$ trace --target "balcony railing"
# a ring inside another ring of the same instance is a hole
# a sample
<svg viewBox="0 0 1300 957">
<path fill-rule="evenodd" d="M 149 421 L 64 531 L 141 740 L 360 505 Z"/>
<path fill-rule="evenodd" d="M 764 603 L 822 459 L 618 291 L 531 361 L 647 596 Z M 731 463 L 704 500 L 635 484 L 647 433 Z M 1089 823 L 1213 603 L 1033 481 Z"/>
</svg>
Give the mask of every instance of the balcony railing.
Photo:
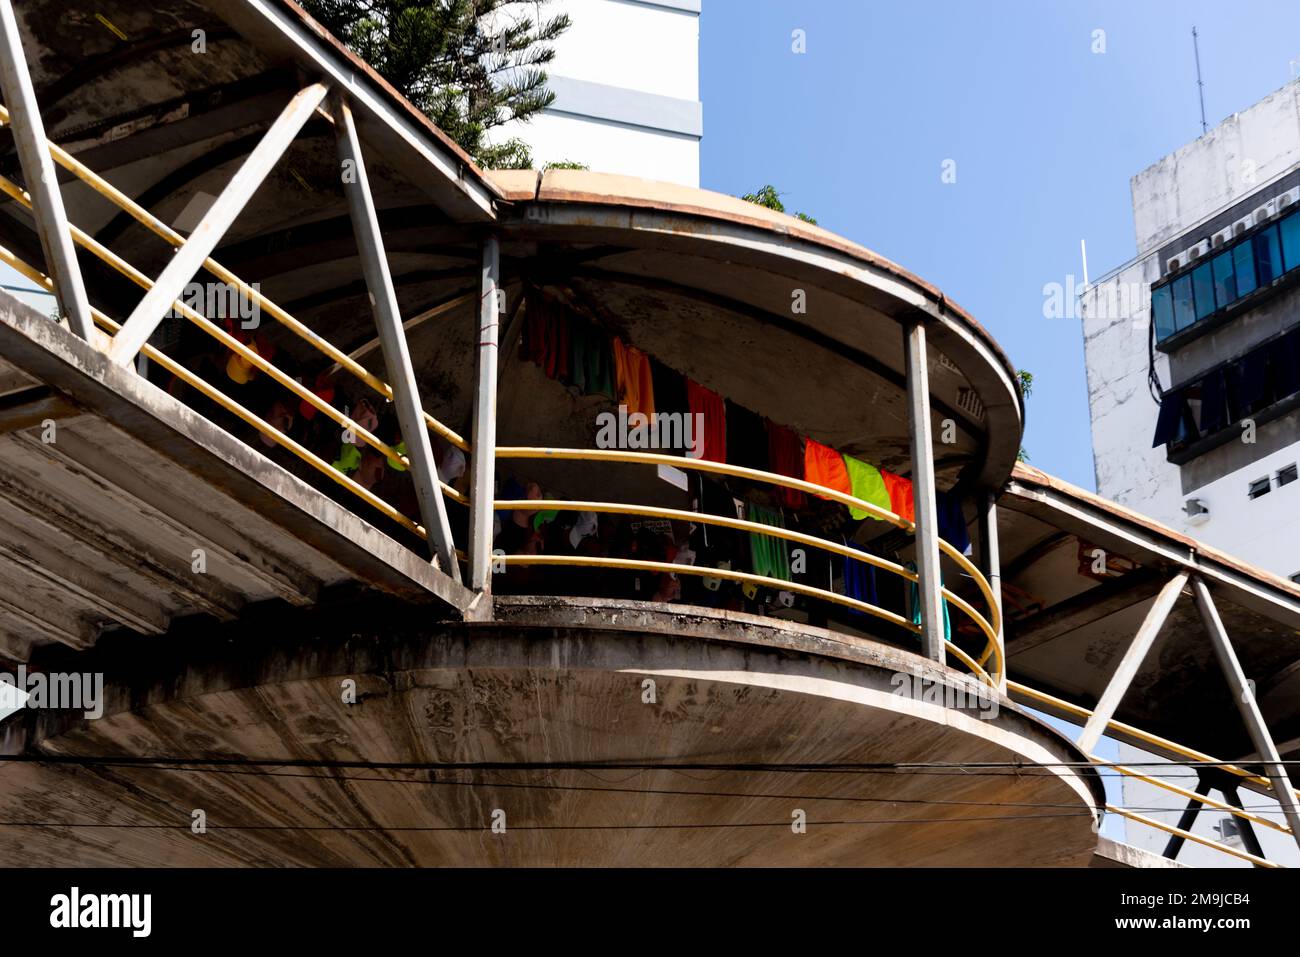
<svg viewBox="0 0 1300 957">
<path fill-rule="evenodd" d="M 497 459 L 548 459 L 598 463 L 632 463 L 656 467 L 661 465 L 788 488 L 838 502 L 913 534 L 915 523 L 877 505 L 836 490 L 791 477 L 709 460 L 615 449 L 588 449 L 497 447 Z M 919 575 L 898 563 L 822 537 L 751 521 L 701 512 L 612 502 L 522 499 L 494 501 L 495 509 L 578 511 L 634 515 L 718 526 L 792 542 L 865 563 L 915 583 Z M 922 626 L 892 610 L 824 588 L 737 570 L 620 558 L 559 555 L 503 555 L 499 560 L 506 565 L 541 565 L 613 568 L 693 575 L 743 582 L 795 593 L 863 612 L 920 636 Z M 978 658 L 973 658 L 951 641 L 946 648 L 982 682 L 998 689 L 1005 676 L 1004 658 L 999 639 L 1002 626 L 1000 609 L 987 579 L 969 559 L 948 542 L 939 539 L 940 549 L 978 586 L 988 610 L 987 617 L 945 586 L 942 597 L 972 620 L 987 640 Z M 983 666 L 992 658 L 991 671 Z"/>
</svg>

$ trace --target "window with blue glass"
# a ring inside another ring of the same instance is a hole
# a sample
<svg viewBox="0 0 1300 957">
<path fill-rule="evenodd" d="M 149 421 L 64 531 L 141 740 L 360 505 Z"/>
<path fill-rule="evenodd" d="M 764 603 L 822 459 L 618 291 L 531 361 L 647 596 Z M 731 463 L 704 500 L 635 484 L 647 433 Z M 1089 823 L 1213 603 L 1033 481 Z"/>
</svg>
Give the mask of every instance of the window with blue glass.
<svg viewBox="0 0 1300 957">
<path fill-rule="evenodd" d="M 1215 300 L 1215 291 L 1211 268 L 1211 264 L 1207 262 L 1197 267 L 1192 273 L 1192 279 L 1196 320 L 1204 319 L 1216 311 Z"/>
<path fill-rule="evenodd" d="M 1208 318 L 1258 289 L 1269 285 L 1287 273 L 1300 268 L 1300 210 L 1218 252 L 1209 260 L 1152 289 L 1152 318 L 1157 341 L 1162 341 Z"/>
<path fill-rule="evenodd" d="M 1300 211 L 1290 215 L 1281 221 L 1279 225 L 1281 237 L 1284 267 L 1288 271 L 1300 265 Z"/>
<path fill-rule="evenodd" d="M 1195 308 L 1191 275 L 1184 274 L 1173 281 L 1173 297 L 1175 329 L 1180 331 L 1195 323 Z"/>
<path fill-rule="evenodd" d="M 1215 290 L 1215 298 L 1220 307 L 1225 306 L 1237 298 L 1237 289 L 1232 251 L 1218 254 L 1212 262 Z M 1296 249 L 1300 255 L 1300 245 Z"/>
<path fill-rule="evenodd" d="M 1257 287 L 1255 268 L 1255 261 L 1252 244 L 1248 241 L 1237 245 L 1232 251 L 1238 298 L 1243 297 L 1254 291 Z"/>
<path fill-rule="evenodd" d="M 1281 276 L 1283 271 L 1277 225 L 1272 225 L 1253 236 L 1251 240 L 1255 259 L 1258 285 L 1263 286 Z"/>
<path fill-rule="evenodd" d="M 1152 309 L 1157 341 L 1162 341 L 1172 335 L 1175 331 L 1172 295 L 1172 287 L 1167 284 L 1160 287 L 1154 288 L 1152 292 Z"/>
</svg>

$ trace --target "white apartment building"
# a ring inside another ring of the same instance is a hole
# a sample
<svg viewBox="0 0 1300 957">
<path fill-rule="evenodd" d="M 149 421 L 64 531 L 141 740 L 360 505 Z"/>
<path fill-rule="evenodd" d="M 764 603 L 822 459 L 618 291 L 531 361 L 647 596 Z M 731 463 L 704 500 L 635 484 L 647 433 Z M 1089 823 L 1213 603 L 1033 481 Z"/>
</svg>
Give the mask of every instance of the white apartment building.
<svg viewBox="0 0 1300 957">
<path fill-rule="evenodd" d="M 1295 481 L 1300 452 L 1300 83 L 1297 79 L 1131 178 L 1137 257 L 1089 287 L 1080 298 L 1097 492 L 1266 570 L 1300 581 L 1300 482 Z M 1192 831 L 1294 866 L 1300 862 L 1293 840 L 1265 827 L 1253 827 L 1256 844 L 1227 811 L 1205 808 L 1181 823 Z M 1123 802 L 1160 820 L 1175 825 L 1186 802 L 1164 790 L 1125 777 Z M 1214 866 L 1250 866 L 1188 841 L 1177 854 L 1181 863 Z M 1169 844 L 1169 834 L 1129 822 L 1127 842 L 1160 854 Z M 1280 823 L 1275 802 L 1243 789 L 1239 797 L 1251 808 Z M 1271 691 L 1285 676 L 1257 675 L 1257 698 L 1267 713 Z M 1191 792 L 1199 783 L 1187 768 L 1173 767 L 1163 776 Z M 1149 754 L 1121 744 L 1120 763 L 1158 760 Z"/>
<path fill-rule="evenodd" d="M 550 90 L 557 96 L 552 106 L 526 124 L 509 124 L 495 133 L 498 140 L 518 135 L 530 145 L 537 165 L 568 161 L 583 163 L 593 171 L 623 174 L 699 187 L 699 155 L 703 124 L 699 88 L 699 20 L 702 0 L 550 0 L 540 8 L 543 18 L 567 12 L 573 24 L 555 43 L 556 56 L 547 69 Z"/>
<path fill-rule="evenodd" d="M 1101 494 L 1267 570 L 1288 577 L 1300 574 L 1300 485 L 1295 480 L 1300 441 L 1300 215 L 1300 81 L 1294 81 L 1137 174 L 1131 182 L 1138 257 L 1088 288 L 1079 302 L 1083 325 L 1097 491 Z M 1152 397 L 1148 382 L 1152 369 L 1166 395 L 1162 405 Z"/>
</svg>

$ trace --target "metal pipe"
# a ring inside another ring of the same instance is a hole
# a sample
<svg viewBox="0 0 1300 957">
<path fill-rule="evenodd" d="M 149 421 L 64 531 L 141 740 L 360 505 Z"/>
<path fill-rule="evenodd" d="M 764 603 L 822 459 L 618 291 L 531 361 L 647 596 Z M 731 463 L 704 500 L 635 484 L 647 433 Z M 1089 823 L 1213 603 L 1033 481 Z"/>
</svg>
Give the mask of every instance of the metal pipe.
<svg viewBox="0 0 1300 957">
<path fill-rule="evenodd" d="M 469 542 L 470 568 L 470 588 L 482 592 L 490 592 L 495 468 L 496 426 L 498 391 L 497 384 L 500 319 L 504 304 L 501 300 L 499 246 L 497 238 L 489 235 L 482 244 L 482 265 L 480 291 L 476 322 L 472 434 L 473 451 L 471 466 Z"/>
<path fill-rule="evenodd" d="M 344 170 L 344 185 L 370 299 L 394 395 L 394 406 L 405 442 L 420 511 L 433 553 L 442 572 L 459 584 L 461 577 L 428 432 L 423 423 L 419 392 L 399 312 L 359 140 L 349 105 L 343 97 L 336 95 L 333 104 L 338 151 Z"/>
<path fill-rule="evenodd" d="M 148 291 L 114 338 L 109 354 L 110 360 L 124 366 L 131 362 L 213 250 L 329 91 L 324 84 L 316 83 L 298 92 L 251 152 Z"/>
<path fill-rule="evenodd" d="M 93 344 L 95 339 L 89 303 L 68 227 L 68 221 L 57 179 L 46 145 L 46 136 L 26 62 L 12 0 L 0 0 L 0 82 L 7 101 L 14 106 L 11 122 L 20 163 L 33 202 L 32 209 L 44 256 L 61 312 L 67 316 L 72 329 L 77 335 Z"/>
<path fill-rule="evenodd" d="M 937 511 L 925 326 L 914 319 L 904 326 L 904 351 L 908 408 L 908 428 L 911 448 L 918 580 L 919 617 L 922 629 L 922 640 L 927 656 L 942 664 L 945 657 L 939 538 L 937 530 Z"/>
<path fill-rule="evenodd" d="M 1271 780 L 1273 792 L 1287 819 L 1296 843 L 1300 847 L 1300 807 L 1286 769 L 1269 732 L 1254 697 L 1209 591 L 1203 580 L 1198 576 L 1192 579 L 1193 594 L 1215 652 L 1253 743 Z"/>
</svg>

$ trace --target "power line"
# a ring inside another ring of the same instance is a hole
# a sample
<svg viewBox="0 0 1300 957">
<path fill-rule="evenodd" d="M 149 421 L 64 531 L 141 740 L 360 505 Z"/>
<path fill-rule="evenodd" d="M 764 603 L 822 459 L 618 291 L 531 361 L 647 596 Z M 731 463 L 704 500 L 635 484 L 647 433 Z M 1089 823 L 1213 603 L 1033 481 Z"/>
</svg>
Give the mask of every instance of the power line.
<svg viewBox="0 0 1300 957">
<path fill-rule="evenodd" d="M 601 787 L 536 783 L 489 781 L 462 781 L 310 774 L 256 770 L 181 767 L 148 769 L 190 773 L 245 775 L 273 778 L 303 779 L 339 782 L 378 783 L 419 786 L 438 786 L 528 790 L 572 791 L 621 794 L 737 798 L 760 800 L 824 801 L 835 802 L 948 806 L 1047 808 L 1078 808 L 1077 804 L 1045 802 L 1013 802 L 969 801 L 871 796 L 823 795 L 687 790 L 683 789 Z M 1146 813 L 1183 813 L 1184 809 L 1159 806 L 1124 806 L 1123 810 Z M 1277 805 L 1243 805 L 1239 810 L 1278 810 Z M 1229 813 L 1226 809 L 1204 805 L 1194 811 Z"/>
<path fill-rule="evenodd" d="M 1261 762 L 1176 760 L 1111 762 L 1097 761 L 909 762 L 827 762 L 821 763 L 707 762 L 481 762 L 379 761 L 360 759 L 209 757 L 106 755 L 105 756 L 38 754 L 0 755 L 0 762 L 63 764 L 90 766 L 104 764 L 148 766 L 152 765 L 333 768 L 342 769 L 449 771 L 456 770 L 558 771 L 573 770 L 703 771 L 779 773 L 931 772 L 957 773 L 997 770 L 1028 774 L 1057 768 L 1111 770 L 1121 768 L 1237 767 Z M 1275 762 L 1285 766 L 1300 765 L 1300 760 L 1289 759 Z"/>
</svg>

